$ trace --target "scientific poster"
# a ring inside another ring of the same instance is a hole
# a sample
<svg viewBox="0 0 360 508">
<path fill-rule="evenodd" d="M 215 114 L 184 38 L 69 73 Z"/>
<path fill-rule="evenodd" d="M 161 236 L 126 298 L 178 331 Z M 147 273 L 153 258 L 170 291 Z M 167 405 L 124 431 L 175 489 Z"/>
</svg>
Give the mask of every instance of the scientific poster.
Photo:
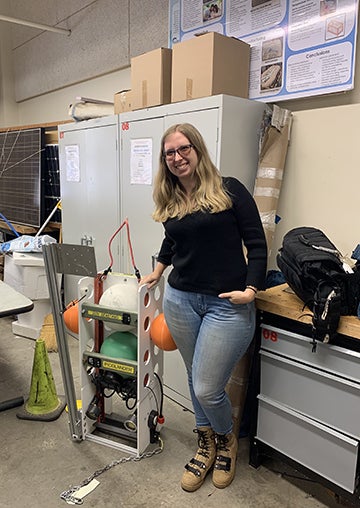
<svg viewBox="0 0 360 508">
<path fill-rule="evenodd" d="M 354 88 L 355 55 L 358 12 L 358 0 L 170 0 L 169 48 L 176 43 L 207 31 L 213 31 L 248 42 L 251 48 L 251 55 L 249 89 L 249 98 L 266 102 L 270 102 L 350 90 Z"/>
</svg>

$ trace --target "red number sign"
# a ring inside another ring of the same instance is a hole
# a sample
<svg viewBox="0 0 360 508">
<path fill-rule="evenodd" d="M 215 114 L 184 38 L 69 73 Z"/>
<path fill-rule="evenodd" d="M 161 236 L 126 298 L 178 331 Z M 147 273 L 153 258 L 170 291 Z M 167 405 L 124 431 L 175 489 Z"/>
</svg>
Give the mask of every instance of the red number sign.
<svg viewBox="0 0 360 508">
<path fill-rule="evenodd" d="M 263 329 L 262 332 L 263 338 L 266 340 L 270 340 L 273 342 L 277 342 L 278 338 L 277 332 L 266 329 Z"/>
</svg>

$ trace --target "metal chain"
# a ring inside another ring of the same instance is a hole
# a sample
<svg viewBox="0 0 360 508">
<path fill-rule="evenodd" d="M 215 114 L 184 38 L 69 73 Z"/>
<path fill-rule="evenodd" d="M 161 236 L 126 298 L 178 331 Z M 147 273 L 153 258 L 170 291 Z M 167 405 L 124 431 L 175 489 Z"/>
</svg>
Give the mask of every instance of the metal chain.
<svg viewBox="0 0 360 508">
<path fill-rule="evenodd" d="M 75 497 L 77 496 L 72 495 L 81 488 L 87 485 L 94 479 L 98 477 L 105 472 L 111 469 L 120 464 L 133 461 L 133 462 L 137 462 L 145 458 L 149 458 L 155 455 L 160 454 L 163 450 L 163 441 L 159 437 L 159 447 L 151 451 L 143 453 L 137 456 L 130 456 L 115 460 L 102 468 L 97 470 L 88 477 L 80 484 L 76 486 L 71 487 L 65 491 L 60 494 L 60 498 L 65 501 L 74 504 L 79 505 L 83 504 L 83 499 Z"/>
</svg>

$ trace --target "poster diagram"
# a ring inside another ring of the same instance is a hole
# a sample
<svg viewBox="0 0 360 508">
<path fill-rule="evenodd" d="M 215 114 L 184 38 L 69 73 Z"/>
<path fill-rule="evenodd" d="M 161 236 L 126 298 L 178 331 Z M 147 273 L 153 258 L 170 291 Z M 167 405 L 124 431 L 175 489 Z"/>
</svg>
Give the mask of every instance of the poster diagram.
<svg viewBox="0 0 360 508">
<path fill-rule="evenodd" d="M 354 87 L 354 73 L 358 8 L 358 0 L 170 0 L 169 47 L 177 43 L 207 31 L 213 31 L 248 42 L 251 48 L 251 57 L 249 83 L 249 98 L 269 102 L 349 90 Z"/>
</svg>

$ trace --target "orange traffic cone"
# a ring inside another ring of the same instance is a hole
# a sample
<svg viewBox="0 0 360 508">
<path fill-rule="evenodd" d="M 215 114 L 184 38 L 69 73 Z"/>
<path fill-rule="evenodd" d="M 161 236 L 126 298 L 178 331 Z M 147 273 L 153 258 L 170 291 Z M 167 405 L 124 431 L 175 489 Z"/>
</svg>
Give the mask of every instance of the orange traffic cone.
<svg viewBox="0 0 360 508">
<path fill-rule="evenodd" d="M 44 339 L 37 339 L 35 345 L 35 350 L 30 391 L 29 397 L 24 406 L 16 416 L 21 419 L 44 421 L 52 421 L 58 418 L 65 407 L 65 403 L 57 397 L 54 379 L 52 374 L 51 367 L 47 353 Z"/>
</svg>

